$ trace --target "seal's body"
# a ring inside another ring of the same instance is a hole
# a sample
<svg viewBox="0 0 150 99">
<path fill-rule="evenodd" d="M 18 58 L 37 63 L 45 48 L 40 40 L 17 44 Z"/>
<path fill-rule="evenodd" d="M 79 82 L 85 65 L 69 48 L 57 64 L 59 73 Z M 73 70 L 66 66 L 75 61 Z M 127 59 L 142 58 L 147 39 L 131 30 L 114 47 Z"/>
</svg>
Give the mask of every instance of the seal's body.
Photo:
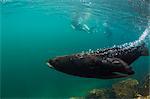
<svg viewBox="0 0 150 99">
<path fill-rule="evenodd" d="M 69 74 L 82 77 L 93 78 L 109 79 L 116 78 L 126 77 L 130 75 L 134 74 L 134 72 L 130 66 L 128 66 L 141 56 L 147 56 L 149 55 L 148 50 L 145 45 L 145 42 L 148 38 L 149 40 L 150 31 L 150 27 L 148 27 L 139 38 L 139 39 L 133 42 L 114 47 L 104 49 L 95 51 L 91 51 L 91 50 L 87 53 L 79 53 L 71 55 L 64 56 L 53 58 L 55 59 L 51 59 L 46 63 L 50 66 L 48 67 L 54 68 L 59 71 Z"/>
<path fill-rule="evenodd" d="M 63 56 L 54 58 L 49 60 L 48 63 L 49 66 L 54 68 L 59 71 L 69 74 L 82 77 L 93 78 L 109 79 L 113 78 L 117 78 L 126 77 L 135 73 L 129 65 L 141 56 L 144 55 L 148 55 L 148 51 L 144 44 L 141 45 L 137 46 L 125 45 L 109 48 L 101 50 L 94 51 L 91 51 L 87 53 L 79 53 L 71 55 Z"/>
</svg>

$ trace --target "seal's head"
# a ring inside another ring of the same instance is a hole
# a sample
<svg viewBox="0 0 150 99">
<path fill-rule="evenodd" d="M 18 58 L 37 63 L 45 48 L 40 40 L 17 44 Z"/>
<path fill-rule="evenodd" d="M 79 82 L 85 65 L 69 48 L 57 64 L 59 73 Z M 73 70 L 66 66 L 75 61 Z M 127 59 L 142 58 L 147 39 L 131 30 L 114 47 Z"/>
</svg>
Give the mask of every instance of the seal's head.
<svg viewBox="0 0 150 99">
<path fill-rule="evenodd" d="M 49 67 L 55 69 L 59 71 L 63 72 L 67 73 L 65 72 L 70 72 L 74 69 L 76 68 L 74 67 L 77 67 L 75 63 L 74 65 L 76 58 L 75 60 L 75 56 L 74 58 L 71 56 L 64 56 L 60 57 L 57 57 L 49 60 L 47 63 Z"/>
</svg>

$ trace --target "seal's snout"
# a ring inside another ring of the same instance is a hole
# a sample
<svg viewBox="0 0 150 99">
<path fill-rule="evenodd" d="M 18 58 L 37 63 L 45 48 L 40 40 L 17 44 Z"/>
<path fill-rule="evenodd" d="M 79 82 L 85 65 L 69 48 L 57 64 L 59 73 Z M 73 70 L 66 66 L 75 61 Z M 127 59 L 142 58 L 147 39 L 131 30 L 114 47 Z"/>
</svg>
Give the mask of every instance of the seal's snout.
<svg viewBox="0 0 150 99">
<path fill-rule="evenodd" d="M 54 62 L 51 58 L 46 64 L 51 68 L 55 68 L 52 66 L 54 66 Z"/>
</svg>

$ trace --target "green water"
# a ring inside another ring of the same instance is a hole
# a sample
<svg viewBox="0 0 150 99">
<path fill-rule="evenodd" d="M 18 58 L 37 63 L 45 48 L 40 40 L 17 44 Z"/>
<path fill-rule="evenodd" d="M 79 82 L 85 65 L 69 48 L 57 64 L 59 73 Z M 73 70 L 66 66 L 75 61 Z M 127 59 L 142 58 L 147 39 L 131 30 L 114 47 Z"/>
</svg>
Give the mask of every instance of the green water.
<svg viewBox="0 0 150 99">
<path fill-rule="evenodd" d="M 31 1 L 29 0 L 19 0 L 21 1 L 13 0 L 2 0 L 1 3 L 1 57 L 1 97 L 4 98 L 66 98 L 74 96 L 84 96 L 87 92 L 89 90 L 93 88 L 103 88 L 110 87 L 114 82 L 127 78 L 107 80 L 99 79 L 93 79 L 83 78 L 67 75 L 51 69 L 46 65 L 46 61 L 50 58 L 57 56 L 75 53 L 90 49 L 94 49 L 113 46 L 132 41 L 136 40 L 143 32 L 147 25 L 149 16 L 149 12 L 143 2 L 144 8 L 137 6 L 138 10 L 134 9 L 134 3 L 128 4 L 127 0 L 115 0 L 119 2 L 115 2 L 112 0 L 104 0 L 100 1 L 96 0 L 84 0 L 86 1 L 78 0 L 50 0 L 52 1 L 44 0 Z M 83 16 L 83 13 L 90 13 L 90 17 L 84 19 L 86 24 L 90 26 L 97 26 L 97 32 L 91 33 L 87 33 L 84 31 L 78 31 L 71 28 L 71 22 L 75 15 L 79 16 Z M 140 79 L 149 72 L 149 57 L 141 57 L 131 65 L 136 73 L 129 77 Z M 108 21 L 109 25 L 112 35 L 108 37 L 105 34 L 105 29 L 103 24 Z M 142 12 L 139 11 L 142 9 Z"/>
</svg>

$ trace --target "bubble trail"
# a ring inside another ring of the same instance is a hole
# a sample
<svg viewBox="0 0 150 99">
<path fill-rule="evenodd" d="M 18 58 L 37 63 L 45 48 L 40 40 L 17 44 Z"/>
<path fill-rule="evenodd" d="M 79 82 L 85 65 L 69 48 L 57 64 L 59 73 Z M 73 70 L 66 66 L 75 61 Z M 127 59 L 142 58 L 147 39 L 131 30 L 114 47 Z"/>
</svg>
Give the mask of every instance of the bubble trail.
<svg viewBox="0 0 150 99">
<path fill-rule="evenodd" d="M 140 37 L 138 41 L 140 42 L 138 43 L 143 42 L 148 39 L 149 39 L 150 31 L 150 26 L 147 28 L 146 29 Z"/>
<path fill-rule="evenodd" d="M 144 43 L 145 44 L 147 44 L 149 39 L 150 39 L 150 25 L 148 25 L 148 26 L 143 33 L 139 38 L 139 39 L 133 42 L 122 44 L 124 45 L 120 45 L 117 47 L 125 49 L 132 47 L 138 46 Z"/>
</svg>

